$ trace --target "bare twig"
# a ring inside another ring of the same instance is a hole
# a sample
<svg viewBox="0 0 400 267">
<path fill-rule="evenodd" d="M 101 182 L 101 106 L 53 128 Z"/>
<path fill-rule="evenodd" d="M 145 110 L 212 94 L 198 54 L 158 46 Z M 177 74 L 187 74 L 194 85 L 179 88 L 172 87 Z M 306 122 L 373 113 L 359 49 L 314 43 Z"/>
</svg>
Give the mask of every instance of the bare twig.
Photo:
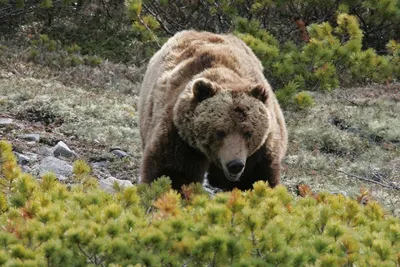
<svg viewBox="0 0 400 267">
<path fill-rule="evenodd" d="M 398 190 L 400 190 L 400 188 L 394 185 L 385 183 L 371 179 L 364 177 L 360 176 L 345 172 L 341 170 L 337 170 L 337 171 L 346 175 L 350 177 L 356 178 L 356 179 L 372 183 L 377 184 L 383 187 Z"/>
<path fill-rule="evenodd" d="M 105 0 L 101 0 L 103 8 L 106 10 L 106 13 L 109 18 L 112 19 L 112 17 L 109 11 L 109 10 L 106 5 L 104 1 Z"/>
<path fill-rule="evenodd" d="M 77 245 L 79 249 L 90 261 L 91 262 L 96 266 L 100 265 L 100 266 L 104 267 L 105 265 L 101 262 L 99 262 L 98 264 L 97 259 L 95 255 L 93 260 L 92 257 L 85 252 L 79 244 Z"/>
<path fill-rule="evenodd" d="M 255 246 L 257 246 L 257 243 L 255 235 L 253 229 L 251 232 L 252 243 L 256 250 L 257 256 L 261 258 L 263 258 L 263 256 L 259 249 Z"/>
<path fill-rule="evenodd" d="M 341 94 L 339 95 L 338 96 L 338 97 L 343 99 L 347 101 L 353 105 L 355 106 L 359 106 L 361 105 L 353 100 L 349 99 L 347 95 Z"/>
<path fill-rule="evenodd" d="M 190 258 L 184 262 L 181 267 L 186 267 L 190 262 L 191 260 L 192 262 L 192 258 Z"/>
<path fill-rule="evenodd" d="M 167 34 L 171 36 L 173 35 L 173 32 L 167 28 L 165 24 L 161 19 L 158 14 L 157 14 L 154 12 L 148 7 L 144 4 L 143 6 L 147 12 L 151 14 L 152 16 L 156 18 L 156 19 L 159 23 L 160 25 Z"/>
<path fill-rule="evenodd" d="M 161 48 L 161 46 L 159 42 L 158 43 L 158 39 L 154 32 L 153 32 L 143 20 L 141 16 L 140 15 L 138 16 L 137 17 L 141 24 L 145 27 L 147 31 L 149 31 L 158 47 Z"/>
</svg>

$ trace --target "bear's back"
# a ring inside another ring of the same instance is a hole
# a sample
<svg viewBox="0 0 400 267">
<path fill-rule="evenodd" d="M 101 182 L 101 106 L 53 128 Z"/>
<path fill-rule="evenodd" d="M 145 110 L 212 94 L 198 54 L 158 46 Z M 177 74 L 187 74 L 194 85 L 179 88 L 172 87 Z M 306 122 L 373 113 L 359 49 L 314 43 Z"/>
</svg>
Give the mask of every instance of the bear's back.
<svg viewBox="0 0 400 267">
<path fill-rule="evenodd" d="M 183 31 L 176 34 L 167 41 L 163 46 L 150 60 L 142 85 L 139 98 L 139 120 L 142 140 L 145 142 L 155 129 L 157 122 L 163 121 L 172 120 L 172 109 L 180 94 L 186 87 L 186 86 L 195 76 L 200 74 L 217 82 L 222 82 L 228 79 L 238 79 L 245 80 L 250 83 L 259 83 L 268 84 L 263 75 L 263 69 L 261 63 L 248 46 L 240 39 L 232 35 L 219 35 L 207 32 L 187 31 Z M 217 67 L 219 71 L 214 71 Z M 234 80 L 230 81 L 235 84 Z"/>
<path fill-rule="evenodd" d="M 207 32 L 184 31 L 177 34 L 169 40 L 164 49 L 160 51 L 166 64 L 166 71 L 170 72 L 170 78 L 181 81 L 182 80 L 190 79 L 195 75 L 208 68 L 220 66 L 234 71 L 239 77 L 246 78 L 252 78 L 257 75 L 257 80 L 265 78 L 262 73 L 263 69 L 261 63 L 248 46 L 241 40 L 235 36 L 227 34 L 219 35 Z"/>
</svg>

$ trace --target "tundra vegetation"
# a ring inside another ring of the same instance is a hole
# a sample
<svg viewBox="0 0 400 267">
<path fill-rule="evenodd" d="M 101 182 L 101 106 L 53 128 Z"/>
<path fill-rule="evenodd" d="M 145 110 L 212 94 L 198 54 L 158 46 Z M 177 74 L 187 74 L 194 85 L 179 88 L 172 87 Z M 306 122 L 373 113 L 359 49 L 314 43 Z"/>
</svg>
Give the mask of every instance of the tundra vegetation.
<svg viewBox="0 0 400 267">
<path fill-rule="evenodd" d="M 400 266 L 400 131 L 400 46 L 399 42 L 400 0 L 362 0 L 204 1 L 180 1 L 112 0 L 95 2 L 83 0 L 51 1 L 0 0 L 0 116 L 17 120 L 19 124 L 0 126 L 0 146 L 0 241 L 0 263 L 6 266 L 95 266 L 125 266 L 129 265 L 148 266 L 270 266 Z M 289 150 L 285 159 L 281 186 L 273 190 L 260 181 L 249 191 L 222 192 L 211 196 L 198 184 L 184 187 L 181 195 L 170 189 L 170 183 L 165 176 L 153 184 L 122 188 L 116 184 L 113 195 L 99 189 L 95 161 L 106 159 L 111 173 L 118 178 L 137 181 L 140 152 L 136 106 L 139 85 L 148 59 L 175 32 L 189 28 L 235 34 L 249 45 L 262 62 L 267 77 L 284 109 L 289 131 Z M 60 183 L 53 174 L 35 176 L 19 169 L 13 152 L 30 151 L 33 145 L 21 142 L 16 136 L 22 132 L 40 131 L 43 146 L 57 140 L 67 141 L 82 159 L 74 163 L 73 175 Z M 120 147 L 129 152 L 131 158 L 109 159 L 109 147 Z"/>
<path fill-rule="evenodd" d="M 350 265 L 373 266 L 398 266 L 400 262 L 400 220 L 386 213 L 378 203 L 372 201 L 363 206 L 359 201 L 345 197 L 322 192 L 315 195 L 303 190 L 304 198 L 296 199 L 281 185 L 271 190 L 265 182 L 256 182 L 252 190 L 242 192 L 238 190 L 216 194 L 212 199 L 203 189 L 201 183 L 182 187 L 182 195 L 171 189 L 170 180 L 163 176 L 150 185 L 143 184 L 126 188 L 115 188 L 116 193 L 112 195 L 98 188 L 97 179 L 90 176 L 90 167 L 82 161 L 76 161 L 73 170 L 75 183 L 69 187 L 58 182 L 54 174 L 43 175 L 39 181 L 28 174 L 22 173 L 17 163 L 10 144 L 0 141 L 1 176 L 0 221 L 2 227 L 0 257 L 0 263 L 9 266 L 120 266 L 134 265 L 143 266 L 262 266 L 266 265 L 301 266 L 346 266 Z"/>
</svg>

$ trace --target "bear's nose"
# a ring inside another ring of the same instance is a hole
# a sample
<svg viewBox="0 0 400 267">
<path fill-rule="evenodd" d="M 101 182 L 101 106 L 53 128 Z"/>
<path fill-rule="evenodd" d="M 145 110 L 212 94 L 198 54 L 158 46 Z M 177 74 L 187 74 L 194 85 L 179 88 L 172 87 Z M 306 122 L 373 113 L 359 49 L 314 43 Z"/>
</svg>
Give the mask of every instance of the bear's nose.
<svg viewBox="0 0 400 267">
<path fill-rule="evenodd" d="M 243 170 L 244 166 L 244 165 L 241 160 L 236 159 L 227 163 L 227 165 L 226 165 L 228 169 L 229 173 L 234 174 L 238 174 Z"/>
</svg>

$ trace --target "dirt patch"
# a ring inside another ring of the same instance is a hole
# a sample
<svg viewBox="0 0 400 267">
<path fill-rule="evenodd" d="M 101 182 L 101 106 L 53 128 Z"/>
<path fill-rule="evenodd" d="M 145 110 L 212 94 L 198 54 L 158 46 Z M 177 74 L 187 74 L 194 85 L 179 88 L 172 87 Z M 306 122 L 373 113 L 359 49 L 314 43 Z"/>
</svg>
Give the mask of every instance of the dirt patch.
<svg viewBox="0 0 400 267">
<path fill-rule="evenodd" d="M 40 122 L 47 126 L 49 125 L 53 125 L 55 127 L 59 126 L 63 124 L 64 120 L 62 117 L 56 115 L 56 114 L 52 113 L 51 109 L 47 108 L 35 107 L 31 107 L 17 114 L 17 118 L 21 120 L 24 120 L 32 122 Z"/>
</svg>

